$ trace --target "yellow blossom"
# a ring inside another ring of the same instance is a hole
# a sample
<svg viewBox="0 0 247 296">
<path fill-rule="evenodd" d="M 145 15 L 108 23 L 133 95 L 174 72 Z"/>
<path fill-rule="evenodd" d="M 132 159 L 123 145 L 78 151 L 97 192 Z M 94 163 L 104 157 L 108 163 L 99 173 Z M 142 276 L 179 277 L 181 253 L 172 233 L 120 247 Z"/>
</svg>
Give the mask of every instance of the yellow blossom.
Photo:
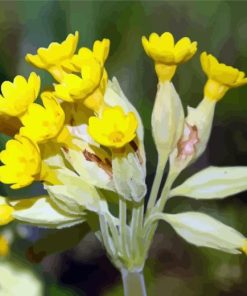
<svg viewBox="0 0 247 296">
<path fill-rule="evenodd" d="M 123 110 L 119 105 L 114 107 L 106 107 L 103 112 L 101 118 L 93 116 L 89 118 L 89 122 L 88 131 L 90 135 L 95 141 L 104 146 L 115 148 L 120 148 L 133 140 L 136 136 L 136 132 L 138 123 L 135 114 L 132 112 L 128 112 L 126 115 Z"/>
<path fill-rule="evenodd" d="M 10 247 L 9 249 L 9 243 L 7 239 L 2 235 L 0 235 L 0 257 L 4 257 L 8 255 Z"/>
<path fill-rule="evenodd" d="M 36 55 L 28 54 L 26 56 L 26 61 L 30 63 L 39 68 L 44 69 L 50 72 L 56 80 L 60 81 L 64 75 L 64 71 L 68 70 L 73 71 L 74 69 L 73 65 L 70 62 L 70 60 L 73 56 L 76 50 L 79 36 L 79 34 L 76 30 L 75 34 L 69 34 L 66 39 L 62 43 L 52 42 L 48 48 L 39 48 Z"/>
<path fill-rule="evenodd" d="M 32 141 L 25 137 L 20 136 L 16 136 L 16 138 L 12 139 L 7 142 L 6 147 L 0 154 L 0 161 L 4 164 L 0 168 L 0 181 L 6 184 L 13 184 L 10 188 L 17 189 L 27 186 L 32 183 L 35 179 L 39 179 L 41 168 L 41 161 L 39 149 Z"/>
<path fill-rule="evenodd" d="M 185 62 L 189 60 L 194 55 L 197 50 L 197 42 L 193 42 L 187 37 L 181 38 L 175 45 L 173 36 L 170 32 L 165 32 L 160 36 L 156 33 L 152 33 L 149 37 L 149 41 L 144 35 L 142 38 L 142 43 L 145 51 L 147 55 L 153 59 L 155 63 L 155 68 L 159 81 L 171 80 L 176 70 L 177 65 Z"/>
<path fill-rule="evenodd" d="M 247 238 L 245 242 L 245 243 L 241 248 L 241 249 L 247 256 Z"/>
<path fill-rule="evenodd" d="M 101 41 L 97 40 L 94 42 L 93 48 L 93 52 L 94 56 L 101 64 L 101 65 L 105 65 L 104 64 L 109 54 L 110 44 L 110 40 L 105 38 Z"/>
<path fill-rule="evenodd" d="M 63 78 L 60 83 L 55 85 L 55 93 L 56 97 L 63 100 L 68 102 L 83 101 L 86 106 L 96 112 L 100 109 L 103 103 L 103 97 L 107 81 L 107 74 L 104 68 L 104 64 L 107 58 L 109 53 L 110 41 L 107 39 L 103 39 L 102 41 L 96 40 L 93 46 L 93 50 L 88 49 L 90 48 L 83 47 L 79 50 L 78 54 L 76 54 L 72 57 L 71 62 L 76 70 L 74 71 L 78 73 L 70 73 L 64 74 Z"/>
<path fill-rule="evenodd" d="M 100 112 L 101 109 L 104 108 L 104 95 L 106 88 L 108 80 L 108 75 L 105 69 L 104 69 L 102 78 L 101 79 L 99 86 L 97 87 L 95 91 L 84 99 L 84 105 L 90 109 L 96 112 Z"/>
<path fill-rule="evenodd" d="M 80 100 L 84 100 L 94 92 L 100 85 L 102 79 L 103 73 L 103 69 L 97 60 L 93 59 L 89 59 L 84 61 L 81 71 L 81 76 L 74 74 L 65 74 L 63 81 L 59 84 L 55 85 L 55 94 L 57 98 L 70 102 L 74 102 Z"/>
<path fill-rule="evenodd" d="M 247 83 L 247 79 L 244 72 L 240 71 L 237 69 L 219 62 L 213 55 L 203 52 L 201 55 L 201 65 L 203 70 L 207 76 L 208 80 L 204 88 L 204 94 L 207 98 L 218 101 L 222 98 L 227 91 L 231 88 L 237 87 Z"/>
<path fill-rule="evenodd" d="M 14 220 L 13 213 L 14 210 L 13 207 L 9 206 L 6 201 L 4 203 L 0 203 L 0 226 L 5 225 L 9 223 Z"/>
<path fill-rule="evenodd" d="M 0 113 L 11 116 L 15 116 L 18 117 L 25 113 L 29 105 L 34 102 L 38 95 L 40 88 L 40 77 L 36 73 L 32 72 L 27 80 L 22 76 L 19 75 L 15 77 L 13 82 L 7 81 L 3 82 L 1 86 L 2 95 L 0 95 Z"/>
<path fill-rule="evenodd" d="M 106 60 L 109 54 L 110 46 L 110 40 L 104 38 L 102 41 L 98 40 L 95 41 L 93 46 L 93 50 L 88 49 L 90 48 L 83 47 L 79 49 L 78 54 L 74 55 L 72 59 L 72 62 L 77 69 L 80 70 L 84 64 L 86 60 L 95 59 L 99 62 L 101 66 L 104 66 Z"/>
<path fill-rule="evenodd" d="M 33 141 L 37 143 L 43 143 L 48 140 L 56 138 L 62 130 L 64 125 L 65 116 L 63 111 L 60 105 L 53 96 L 51 92 L 47 91 L 41 94 L 42 101 L 44 106 L 34 103 L 29 106 L 28 110 L 25 114 L 21 119 L 23 126 L 20 130 L 20 134 L 29 138 Z"/>
</svg>

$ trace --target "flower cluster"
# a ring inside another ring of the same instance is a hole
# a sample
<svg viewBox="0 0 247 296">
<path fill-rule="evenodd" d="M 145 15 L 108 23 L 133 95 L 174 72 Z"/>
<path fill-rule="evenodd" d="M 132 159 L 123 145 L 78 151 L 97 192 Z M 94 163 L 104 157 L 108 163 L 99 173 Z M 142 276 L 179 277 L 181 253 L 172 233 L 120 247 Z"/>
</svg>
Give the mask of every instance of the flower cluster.
<svg viewBox="0 0 247 296">
<path fill-rule="evenodd" d="M 54 84 L 42 90 L 40 77 L 33 71 L 27 79 L 19 75 L 14 78 L 13 82 L 6 81 L 1 84 L 0 109 L 0 118 L 3 122 L 1 131 L 12 137 L 0 155 L 0 181 L 16 189 L 30 185 L 34 181 L 41 181 L 47 194 L 39 197 L 16 200 L 0 199 L 0 225 L 6 225 L 15 219 L 43 227 L 60 228 L 86 222 L 98 236 L 115 266 L 131 270 L 142 269 L 157 225 L 157 220 L 163 220 L 170 224 L 179 235 L 195 245 L 211 247 L 231 253 L 246 252 L 246 238 L 235 230 L 204 214 L 192 212 L 176 214 L 163 213 L 166 202 L 171 198 L 178 195 L 198 199 L 223 198 L 247 189 L 246 175 L 247 171 L 246 167 L 224 168 L 210 167 L 193 176 L 176 188 L 172 188 L 173 181 L 187 166 L 204 152 L 210 135 L 216 102 L 230 89 L 247 83 L 244 72 L 218 62 L 216 58 L 204 52 L 201 56 L 201 65 L 208 79 L 205 85 L 203 99 L 196 108 L 188 107 L 188 113 L 186 117 L 179 95 L 171 81 L 179 65 L 191 59 L 197 51 L 197 44 L 185 36 L 175 44 L 173 34 L 165 32 L 161 36 L 153 32 L 149 38 L 143 37 L 142 41 L 145 52 L 153 59 L 158 79 L 158 86 L 152 114 L 152 132 L 158 155 L 158 162 L 156 174 L 146 208 L 144 210 L 144 198 L 147 192 L 146 179 L 146 158 L 143 139 L 144 135 L 142 121 L 137 111 L 124 94 L 115 78 L 109 81 L 105 65 L 110 50 L 110 41 L 106 39 L 95 41 L 92 49 L 84 47 L 77 50 L 79 33 L 71 34 L 61 43 L 51 43 L 48 48 L 39 48 L 36 54 L 26 54 L 26 61 L 38 68 L 48 71 L 54 79 Z M 169 173 L 160 197 L 158 194 L 167 161 L 169 161 Z M 0 241 L 0 245 L 4 253 L 4 242 Z"/>
</svg>

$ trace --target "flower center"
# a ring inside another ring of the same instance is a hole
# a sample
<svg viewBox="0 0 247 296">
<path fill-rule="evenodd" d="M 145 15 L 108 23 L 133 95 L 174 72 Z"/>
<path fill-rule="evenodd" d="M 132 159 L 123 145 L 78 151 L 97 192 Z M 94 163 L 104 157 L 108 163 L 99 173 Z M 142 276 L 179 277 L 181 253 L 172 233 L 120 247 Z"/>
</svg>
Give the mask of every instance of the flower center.
<svg viewBox="0 0 247 296">
<path fill-rule="evenodd" d="M 114 143 L 116 143 L 121 142 L 124 137 L 124 134 L 122 132 L 118 131 L 116 131 L 112 132 L 109 136 L 109 139 Z"/>
</svg>

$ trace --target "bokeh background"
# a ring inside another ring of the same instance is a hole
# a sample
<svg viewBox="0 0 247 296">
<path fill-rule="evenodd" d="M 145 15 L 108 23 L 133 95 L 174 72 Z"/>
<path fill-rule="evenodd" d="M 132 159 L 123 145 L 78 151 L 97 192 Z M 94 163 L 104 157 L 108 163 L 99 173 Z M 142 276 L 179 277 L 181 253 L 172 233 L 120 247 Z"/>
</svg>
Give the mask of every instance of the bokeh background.
<svg viewBox="0 0 247 296">
<path fill-rule="evenodd" d="M 27 75 L 34 69 L 23 61 L 26 53 L 34 53 L 38 47 L 46 47 L 52 41 L 63 41 L 68 33 L 80 31 L 80 45 L 91 47 L 94 40 L 106 37 L 111 40 L 111 52 L 106 66 L 110 77 L 116 76 L 126 94 L 142 115 L 145 127 L 145 140 L 148 170 L 147 183 L 151 185 L 156 164 L 157 157 L 150 130 L 150 119 L 157 83 L 152 63 L 144 53 L 141 43 L 141 36 L 154 32 L 161 33 L 168 31 L 172 32 L 177 40 L 185 35 L 199 42 L 199 51 L 191 61 L 179 67 L 173 82 L 185 105 L 196 106 L 202 98 L 205 77 L 200 67 L 199 53 L 204 50 L 217 56 L 221 61 L 247 71 L 247 1 L 162 1 L 61 1 L 0 1 L 0 82 L 13 79 L 16 74 Z M 72 234 L 67 231 L 47 231 L 23 227 L 19 231 L 27 239 L 17 239 L 12 247 L 14 255 L 29 264 L 40 276 L 45 285 L 45 295 L 71 295 L 105 296 L 122 295 L 121 280 L 120 275 L 110 263 L 96 238 L 85 229 L 74 228 Z M 161 224 L 155 238 L 145 270 L 146 281 L 149 295 L 155 296 L 170 295 L 196 296 L 203 295 L 247 295 L 247 259 L 244 255 L 240 256 L 230 255 L 204 248 L 197 248 L 181 240 L 169 226 Z M 247 87 L 230 90 L 217 106 L 212 135 L 207 150 L 197 163 L 186 170 L 178 181 L 178 183 L 200 169 L 209 165 L 227 166 L 238 165 L 247 165 Z M 247 211 L 246 193 L 220 201 L 194 201 L 179 197 L 170 201 L 167 210 L 172 213 L 187 210 L 201 211 L 209 214 L 232 226 L 247 235 L 246 215 Z M 37 241 L 48 235 L 51 242 L 50 255 L 43 258 L 42 252 L 35 258 L 25 251 Z M 0 193 L 11 198 L 18 196 L 38 195 L 41 187 L 37 184 L 20 192 L 12 191 L 6 186 L 0 185 Z M 81 241 L 69 250 L 60 252 L 70 246 L 64 242 L 76 243 L 75 237 L 82 236 L 87 233 Z M 51 82 L 50 77 L 42 71 L 38 71 L 43 80 L 43 86 Z M 61 242 L 61 250 L 52 249 L 52 240 Z M 2 150 L 7 139 L 1 134 L 0 145 Z"/>
</svg>

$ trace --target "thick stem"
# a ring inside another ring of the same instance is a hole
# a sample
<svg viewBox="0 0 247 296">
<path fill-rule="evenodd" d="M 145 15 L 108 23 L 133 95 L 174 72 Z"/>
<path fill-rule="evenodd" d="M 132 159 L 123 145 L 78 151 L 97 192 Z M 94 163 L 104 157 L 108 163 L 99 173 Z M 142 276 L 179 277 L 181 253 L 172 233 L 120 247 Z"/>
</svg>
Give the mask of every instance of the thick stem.
<svg viewBox="0 0 247 296">
<path fill-rule="evenodd" d="M 124 290 L 124 296 L 147 296 L 144 278 L 143 273 L 142 271 L 138 272 L 139 271 L 134 272 L 131 272 L 125 269 L 122 269 L 121 272 Z"/>
</svg>

